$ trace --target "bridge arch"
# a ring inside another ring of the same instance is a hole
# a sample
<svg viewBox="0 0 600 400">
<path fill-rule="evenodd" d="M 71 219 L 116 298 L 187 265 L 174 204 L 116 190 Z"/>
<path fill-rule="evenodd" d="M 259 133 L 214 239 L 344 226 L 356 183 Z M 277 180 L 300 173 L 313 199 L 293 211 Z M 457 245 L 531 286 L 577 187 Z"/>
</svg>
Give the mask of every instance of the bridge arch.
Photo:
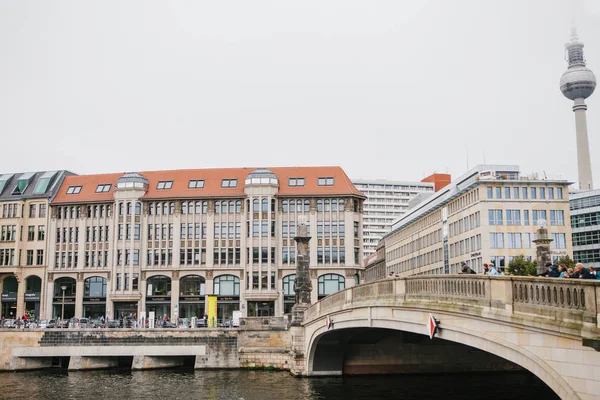
<svg viewBox="0 0 600 400">
<path fill-rule="evenodd" d="M 588 373 L 600 366 L 600 353 L 592 349 L 600 346 L 600 341 L 592 338 L 600 337 L 600 286 L 597 282 L 545 278 L 447 275 L 442 277 L 413 277 L 382 280 L 349 288 L 327 296 L 307 309 L 304 314 L 303 373 L 309 375 L 342 374 L 343 368 L 323 368 L 318 363 L 317 350 L 333 339 L 332 332 L 354 329 L 380 329 L 426 336 L 429 315 L 433 314 L 440 322 L 440 329 L 436 337 L 446 341 L 465 345 L 508 361 L 532 373 L 563 399 L 593 398 L 600 394 L 600 379 Z M 542 292 L 577 293 L 578 300 L 567 301 L 569 296 L 565 294 L 565 301 L 555 301 L 554 297 L 542 296 Z M 523 287 L 527 287 L 529 296 L 525 296 Z"/>
<path fill-rule="evenodd" d="M 431 341 L 426 335 L 424 321 L 428 320 L 429 310 L 423 310 L 406 313 L 406 318 L 395 319 L 385 316 L 359 319 L 346 313 L 334 314 L 330 316 L 333 323 L 333 328 L 326 327 L 326 316 L 314 322 L 319 325 L 307 340 L 307 376 L 332 375 L 342 375 L 344 371 L 344 356 L 347 355 L 342 344 L 330 336 L 336 334 L 345 335 L 347 340 L 353 336 L 352 330 L 362 329 L 364 334 L 369 331 L 386 330 L 392 332 L 416 334 L 427 342 Z M 579 397 L 562 376 L 539 357 L 525 348 L 510 343 L 494 336 L 482 336 L 480 332 L 473 331 L 467 324 L 461 323 L 452 326 L 442 323 L 443 328 L 435 340 L 463 345 L 473 349 L 480 350 L 488 354 L 509 362 L 534 374 L 562 399 L 579 399 Z M 323 344 L 336 351 L 326 353 L 327 357 L 318 357 L 319 346 Z M 450 318 L 462 319 L 457 315 L 436 313 L 436 317 L 444 321 Z M 324 368 L 340 368 L 329 370 L 324 369 L 316 363 L 325 359 L 329 360 Z M 372 308 L 369 312 L 377 315 L 381 311 Z M 397 371 L 382 371 L 386 372 L 399 372 Z"/>
</svg>

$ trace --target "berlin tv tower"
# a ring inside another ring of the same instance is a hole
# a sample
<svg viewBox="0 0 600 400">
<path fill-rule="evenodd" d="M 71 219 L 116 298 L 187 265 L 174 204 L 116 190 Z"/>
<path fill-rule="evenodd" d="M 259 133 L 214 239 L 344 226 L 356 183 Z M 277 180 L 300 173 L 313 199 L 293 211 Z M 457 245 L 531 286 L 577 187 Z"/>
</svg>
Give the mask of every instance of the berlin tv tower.
<svg viewBox="0 0 600 400">
<path fill-rule="evenodd" d="M 584 44 L 578 40 L 576 29 L 573 27 L 571 33 L 571 41 L 565 45 L 567 53 L 568 68 L 562 75 L 560 81 L 560 89 L 564 96 L 574 101 L 573 110 L 575 115 L 579 190 L 589 190 L 593 189 L 593 185 L 587 128 L 586 115 L 587 106 L 584 101 L 594 92 L 596 85 L 596 79 L 594 73 L 586 67 L 586 62 L 583 53 Z"/>
</svg>

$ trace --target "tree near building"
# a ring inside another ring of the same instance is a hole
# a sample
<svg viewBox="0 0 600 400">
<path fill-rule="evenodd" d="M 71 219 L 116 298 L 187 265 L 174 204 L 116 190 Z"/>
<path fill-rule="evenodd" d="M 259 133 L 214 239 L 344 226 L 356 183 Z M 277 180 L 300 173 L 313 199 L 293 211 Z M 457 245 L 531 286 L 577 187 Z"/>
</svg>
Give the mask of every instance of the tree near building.
<svg viewBox="0 0 600 400">
<path fill-rule="evenodd" d="M 537 276 L 537 263 L 534 261 L 528 261 L 524 255 L 519 255 L 509 262 L 506 272 L 511 275 L 528 276 Z"/>
<path fill-rule="evenodd" d="M 554 265 L 559 266 L 557 265 L 563 264 L 568 268 L 574 268 L 575 264 L 574 260 L 569 257 L 569 255 L 565 255 L 557 259 L 555 263 L 554 261 Z"/>
</svg>

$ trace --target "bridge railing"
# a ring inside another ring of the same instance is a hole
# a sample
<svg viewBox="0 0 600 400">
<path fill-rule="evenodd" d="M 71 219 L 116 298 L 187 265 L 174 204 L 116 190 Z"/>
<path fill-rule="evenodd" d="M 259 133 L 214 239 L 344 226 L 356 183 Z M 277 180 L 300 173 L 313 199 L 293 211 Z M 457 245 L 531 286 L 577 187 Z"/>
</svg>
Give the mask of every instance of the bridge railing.
<svg viewBox="0 0 600 400">
<path fill-rule="evenodd" d="M 349 288 L 326 297 L 306 310 L 304 321 L 308 322 L 323 315 L 368 303 L 374 305 L 407 305 L 426 302 L 445 303 L 458 306 L 466 305 L 484 308 L 512 314 L 521 314 L 558 321 L 581 323 L 598 327 L 598 313 L 600 309 L 600 282 L 593 280 L 508 276 L 495 277 L 479 275 L 445 275 L 427 277 L 419 276 L 381 280 Z"/>
</svg>

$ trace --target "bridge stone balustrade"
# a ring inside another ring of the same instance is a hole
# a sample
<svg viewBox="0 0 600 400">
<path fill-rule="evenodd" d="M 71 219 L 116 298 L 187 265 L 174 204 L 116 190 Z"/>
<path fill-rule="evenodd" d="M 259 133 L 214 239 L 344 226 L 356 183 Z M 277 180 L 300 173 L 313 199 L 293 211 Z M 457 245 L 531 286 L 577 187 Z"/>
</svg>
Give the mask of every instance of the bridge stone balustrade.
<svg viewBox="0 0 600 400">
<path fill-rule="evenodd" d="M 305 312 L 303 331 L 292 329 L 292 335 L 303 340 L 295 340 L 293 352 L 296 361 L 291 371 L 299 375 L 316 375 L 339 374 L 343 372 L 330 361 L 328 366 L 315 365 L 315 354 L 320 342 L 328 349 L 337 348 L 331 343 L 332 331 L 361 328 L 389 329 L 426 335 L 429 315 L 433 314 L 440 323 L 436 338 L 464 344 L 500 357 L 530 371 L 551 387 L 561 398 L 576 399 L 600 399 L 600 353 L 582 344 L 584 340 L 597 343 L 600 336 L 600 282 L 593 280 L 560 279 L 536 277 L 465 275 L 446 275 L 442 276 L 423 276 L 389 279 L 356 286 L 333 294 L 312 305 Z M 338 356 L 335 350 L 328 350 L 333 358 Z M 328 317 L 334 327 L 325 324 Z"/>
</svg>

